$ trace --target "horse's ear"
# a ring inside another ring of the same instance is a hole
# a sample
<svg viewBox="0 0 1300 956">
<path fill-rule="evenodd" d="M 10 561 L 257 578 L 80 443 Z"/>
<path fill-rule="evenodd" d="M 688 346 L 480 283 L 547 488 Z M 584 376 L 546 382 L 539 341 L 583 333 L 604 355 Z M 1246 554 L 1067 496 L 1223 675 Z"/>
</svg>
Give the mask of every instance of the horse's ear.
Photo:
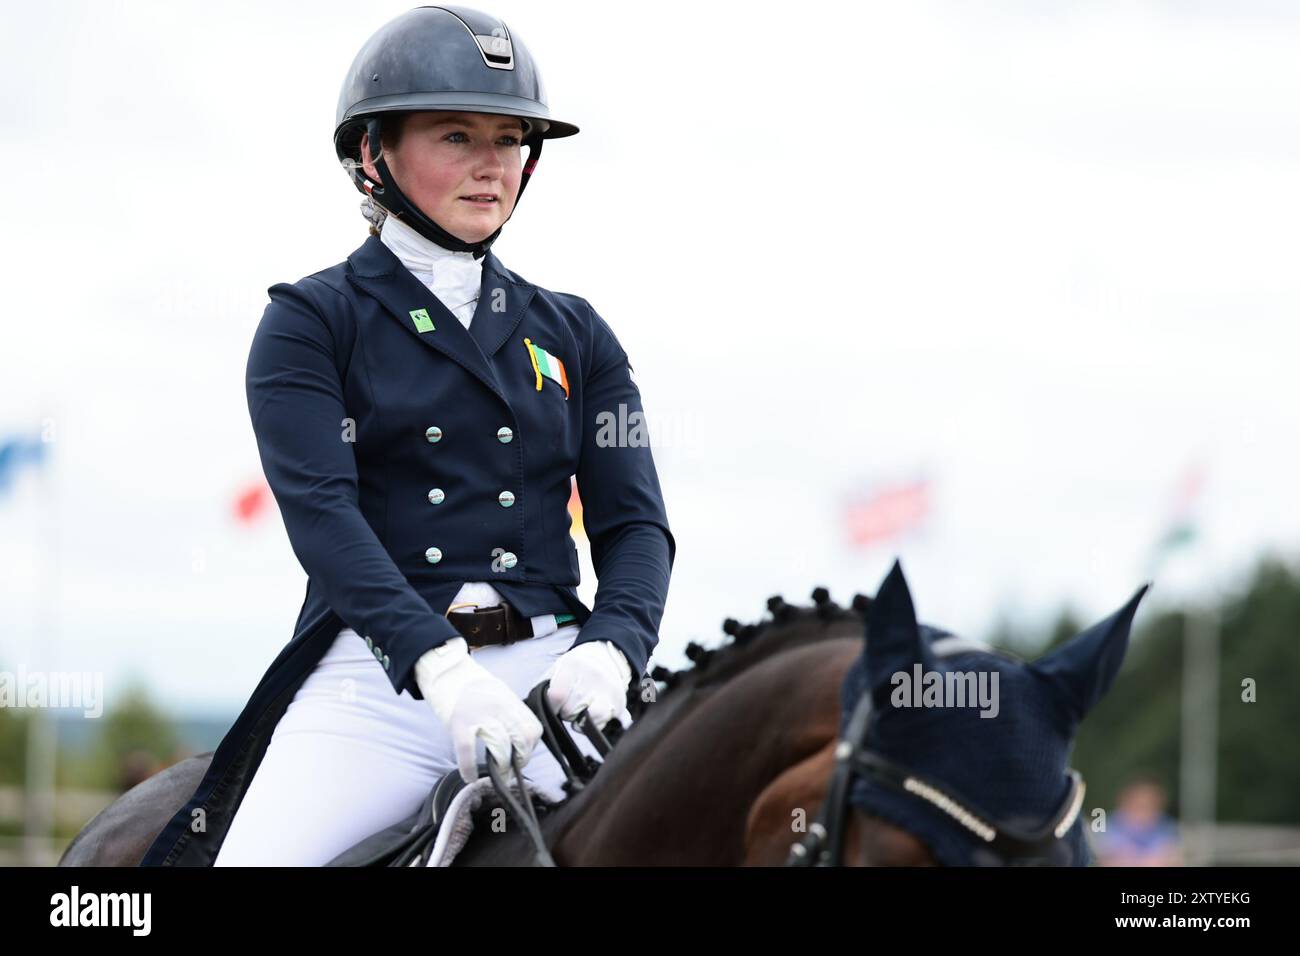
<svg viewBox="0 0 1300 956">
<path fill-rule="evenodd" d="M 1081 721 L 1109 689 L 1119 670 L 1126 652 L 1132 623 L 1137 607 L 1150 585 L 1145 583 L 1123 607 L 1110 616 L 1082 632 L 1028 667 L 1055 687 L 1067 712 L 1075 722 Z"/>
<path fill-rule="evenodd" d="M 933 660 L 928 647 L 921 638 L 910 593 L 900 565 L 897 559 L 882 584 L 872 605 L 865 631 L 865 646 L 864 655 L 868 688 L 876 690 L 890 685 L 892 676 L 899 672 L 910 672 L 914 664 L 921 663 L 928 670 L 933 669 Z"/>
</svg>

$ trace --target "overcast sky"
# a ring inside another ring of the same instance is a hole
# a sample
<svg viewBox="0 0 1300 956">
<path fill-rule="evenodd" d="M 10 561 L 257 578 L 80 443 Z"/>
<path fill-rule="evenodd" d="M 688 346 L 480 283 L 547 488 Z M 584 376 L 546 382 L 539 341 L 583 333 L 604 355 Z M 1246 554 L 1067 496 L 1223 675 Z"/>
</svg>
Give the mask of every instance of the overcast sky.
<svg viewBox="0 0 1300 956">
<path fill-rule="evenodd" d="M 1266 549 L 1294 556 L 1300 532 L 1296 377 L 1300 188 L 1300 13 L 1287 3 L 872 3 L 753 5 L 666 2 L 623 9 L 608 4 L 496 0 L 492 6 L 540 62 L 553 115 L 582 127 L 577 136 L 552 142 L 494 252 L 528 281 L 586 297 L 614 328 L 637 370 L 678 552 L 656 662 L 678 667 L 686 641 L 719 642 L 723 617 L 757 620 L 772 593 L 802 602 L 821 583 L 841 602 L 874 590 L 898 554 L 924 621 L 983 637 L 1003 613 L 1032 624 L 1067 602 L 1088 620 L 1110 614 L 1145 580 L 1146 558 L 1189 463 L 1205 463 L 1200 543 L 1159 574 L 1150 608 L 1232 585 Z M 274 507 L 255 528 L 230 520 L 231 496 L 261 471 L 244 395 L 244 362 L 270 286 L 337 264 L 367 238 L 358 195 L 334 159 L 332 136 L 338 89 L 357 49 L 408 3 L 171 3 L 6 4 L 0 36 L 0 135 L 9 166 L 0 252 L 6 275 L 0 367 L 0 436 L 54 423 L 48 495 L 31 469 L 0 502 L 0 667 L 103 671 L 109 696 L 134 674 L 175 710 L 225 712 L 239 707 L 292 632 L 306 583 Z M 921 473 L 935 483 L 929 524 L 891 546 L 855 552 L 843 546 L 841 500 L 855 489 Z M 584 552 L 584 599 L 596 590 Z"/>
</svg>

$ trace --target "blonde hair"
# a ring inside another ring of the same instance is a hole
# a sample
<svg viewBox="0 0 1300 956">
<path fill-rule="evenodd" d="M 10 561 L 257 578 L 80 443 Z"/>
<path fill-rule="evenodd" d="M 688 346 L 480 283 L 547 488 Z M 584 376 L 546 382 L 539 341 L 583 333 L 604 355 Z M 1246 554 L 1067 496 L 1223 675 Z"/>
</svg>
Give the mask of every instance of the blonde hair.
<svg viewBox="0 0 1300 956">
<path fill-rule="evenodd" d="M 391 151 L 397 148 L 403 135 L 408 112 L 402 111 L 390 114 L 392 121 L 383 124 L 380 147 L 381 152 Z M 384 221 L 390 213 L 366 194 L 359 205 L 362 215 L 369 224 L 369 234 L 378 237 Z M 363 164 L 360 158 L 349 158 L 341 160 L 342 169 L 351 177 L 352 170 L 362 168 Z M 360 145 L 358 141 L 357 150 L 360 155 Z"/>
<path fill-rule="evenodd" d="M 387 211 L 369 196 L 365 196 L 360 205 L 363 217 L 370 223 L 369 234 L 376 237 L 380 236 L 381 228 L 388 215 Z"/>
</svg>

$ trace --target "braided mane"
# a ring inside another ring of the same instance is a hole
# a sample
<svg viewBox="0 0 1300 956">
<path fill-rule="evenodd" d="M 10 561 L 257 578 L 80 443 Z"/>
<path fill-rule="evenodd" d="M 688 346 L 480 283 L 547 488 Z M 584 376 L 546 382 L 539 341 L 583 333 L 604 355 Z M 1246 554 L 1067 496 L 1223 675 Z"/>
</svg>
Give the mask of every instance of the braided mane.
<svg viewBox="0 0 1300 956">
<path fill-rule="evenodd" d="M 849 607 L 843 607 L 831 599 L 827 588 L 818 585 L 812 592 L 812 606 L 788 604 L 780 593 L 767 599 L 767 608 L 771 616 L 753 623 L 743 624 L 731 617 L 723 620 L 722 629 L 732 640 L 715 648 L 706 648 L 694 640 L 687 645 L 685 652 L 692 665 L 675 671 L 658 665 L 650 671 L 650 678 L 665 685 L 658 701 L 662 701 L 683 685 L 702 686 L 726 680 L 796 643 L 843 636 L 848 632 L 860 637 L 872 602 L 870 598 L 860 593 L 854 595 Z M 635 718 L 645 705 L 639 695 L 629 694 L 628 706 Z"/>
</svg>

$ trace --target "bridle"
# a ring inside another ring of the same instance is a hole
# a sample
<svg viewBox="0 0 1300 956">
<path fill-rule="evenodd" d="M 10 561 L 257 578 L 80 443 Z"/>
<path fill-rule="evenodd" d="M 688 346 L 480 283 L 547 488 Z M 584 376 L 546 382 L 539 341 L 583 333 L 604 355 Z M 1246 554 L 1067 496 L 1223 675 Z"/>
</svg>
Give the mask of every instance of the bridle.
<svg viewBox="0 0 1300 956">
<path fill-rule="evenodd" d="M 1049 822 L 1034 831 L 1025 831 L 1000 822 L 968 800 L 955 797 L 943 785 L 881 755 L 866 744 L 866 734 L 872 711 L 872 691 L 867 687 L 859 699 L 834 752 L 835 763 L 818 817 L 801 839 L 792 845 L 785 866 L 841 866 L 842 862 L 849 792 L 855 776 L 866 777 L 923 800 L 952 818 L 1004 863 L 1012 865 L 1045 865 L 1052 847 L 1063 838 L 1080 814 L 1086 783 L 1077 769 L 1069 768 L 1070 789 Z M 982 644 L 953 636 L 934 641 L 930 648 L 937 658 L 975 650 L 1017 660 L 1014 656 Z"/>
</svg>

